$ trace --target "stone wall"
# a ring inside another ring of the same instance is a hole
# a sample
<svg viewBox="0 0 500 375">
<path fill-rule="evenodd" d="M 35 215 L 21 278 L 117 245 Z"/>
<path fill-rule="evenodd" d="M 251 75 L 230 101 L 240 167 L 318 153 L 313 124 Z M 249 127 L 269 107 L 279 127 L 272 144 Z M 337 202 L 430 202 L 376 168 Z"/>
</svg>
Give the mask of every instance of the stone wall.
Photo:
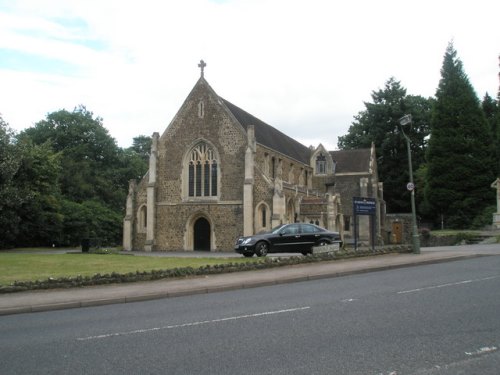
<svg viewBox="0 0 500 375">
<path fill-rule="evenodd" d="M 190 204 L 189 203 L 174 205 L 158 205 L 157 210 L 158 222 L 156 236 L 156 242 L 154 250 L 160 251 L 193 250 L 193 226 L 195 221 L 200 217 L 204 217 L 209 221 L 211 229 L 211 251 L 232 251 L 237 237 L 241 235 L 243 231 L 243 215 L 241 205 L 221 204 Z"/>
<path fill-rule="evenodd" d="M 243 227 L 242 210 L 244 171 L 244 158 L 246 146 L 246 136 L 243 130 L 220 105 L 219 99 L 207 85 L 196 85 L 177 115 L 161 137 L 159 143 L 157 202 L 157 218 L 155 232 L 155 250 L 193 250 L 193 226 L 196 219 L 202 216 L 209 221 L 211 229 L 211 251 L 232 250 L 236 237 L 242 233 Z M 187 193 L 187 152 L 201 140 L 209 144 L 216 153 L 218 161 L 218 197 L 189 197 Z"/>
</svg>

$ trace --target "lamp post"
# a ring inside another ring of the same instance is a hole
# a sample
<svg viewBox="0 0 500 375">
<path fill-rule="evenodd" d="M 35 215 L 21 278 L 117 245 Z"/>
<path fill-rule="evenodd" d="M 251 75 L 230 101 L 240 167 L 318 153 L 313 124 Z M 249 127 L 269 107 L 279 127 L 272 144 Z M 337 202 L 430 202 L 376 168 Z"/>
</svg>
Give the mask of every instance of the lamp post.
<svg viewBox="0 0 500 375">
<path fill-rule="evenodd" d="M 406 139 L 408 156 L 409 174 L 410 181 L 407 185 L 407 189 L 411 191 L 411 198 L 412 220 L 412 233 L 413 253 L 418 254 L 420 253 L 420 244 L 416 218 L 415 195 L 415 186 L 413 180 L 412 161 L 411 156 L 410 141 L 409 137 L 405 133 L 403 127 L 407 125 L 411 126 L 412 122 L 412 118 L 410 114 L 408 114 L 399 119 L 403 136 Z"/>
</svg>

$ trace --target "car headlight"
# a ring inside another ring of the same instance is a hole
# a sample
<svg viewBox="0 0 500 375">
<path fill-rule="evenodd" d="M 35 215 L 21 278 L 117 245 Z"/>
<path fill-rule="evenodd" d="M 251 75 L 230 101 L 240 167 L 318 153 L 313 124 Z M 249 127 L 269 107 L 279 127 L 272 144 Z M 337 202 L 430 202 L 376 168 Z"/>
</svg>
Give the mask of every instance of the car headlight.
<svg viewBox="0 0 500 375">
<path fill-rule="evenodd" d="M 246 245 L 250 243 L 253 239 L 254 238 L 249 237 L 251 238 L 247 238 L 243 240 L 242 245 Z"/>
</svg>

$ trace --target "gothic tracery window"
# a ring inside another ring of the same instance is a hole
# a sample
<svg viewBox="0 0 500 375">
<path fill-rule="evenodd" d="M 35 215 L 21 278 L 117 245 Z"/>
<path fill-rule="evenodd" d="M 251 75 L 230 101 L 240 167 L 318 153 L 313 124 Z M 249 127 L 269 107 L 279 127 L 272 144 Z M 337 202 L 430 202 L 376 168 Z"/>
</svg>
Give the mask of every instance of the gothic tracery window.
<svg viewBox="0 0 500 375">
<path fill-rule="evenodd" d="M 188 197 L 210 197 L 217 196 L 218 190 L 218 164 L 216 155 L 212 148 L 204 142 L 200 142 L 190 151 L 188 167 Z"/>
</svg>

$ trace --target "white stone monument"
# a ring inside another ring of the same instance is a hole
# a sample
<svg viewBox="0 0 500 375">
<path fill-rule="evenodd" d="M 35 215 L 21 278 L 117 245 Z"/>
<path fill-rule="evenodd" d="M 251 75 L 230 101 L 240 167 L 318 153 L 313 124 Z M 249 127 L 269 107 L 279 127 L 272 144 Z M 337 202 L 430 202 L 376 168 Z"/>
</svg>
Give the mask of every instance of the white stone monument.
<svg viewBox="0 0 500 375">
<path fill-rule="evenodd" d="M 497 193 L 496 195 L 497 201 L 497 212 L 493 214 L 493 227 L 497 229 L 500 229 L 500 178 L 499 176 L 491 185 L 491 187 L 496 189 Z"/>
</svg>

